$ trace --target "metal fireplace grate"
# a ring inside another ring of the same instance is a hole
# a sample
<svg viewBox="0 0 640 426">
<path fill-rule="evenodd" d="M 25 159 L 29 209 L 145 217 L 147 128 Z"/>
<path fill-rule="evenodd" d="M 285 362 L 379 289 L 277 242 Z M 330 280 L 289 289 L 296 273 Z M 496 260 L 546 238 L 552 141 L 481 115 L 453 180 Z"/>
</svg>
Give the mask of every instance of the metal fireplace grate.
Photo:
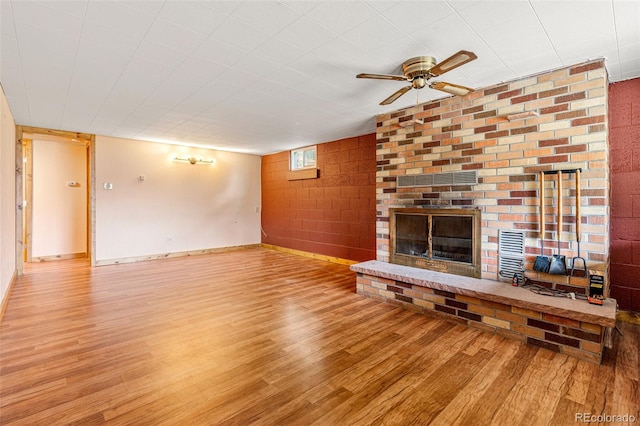
<svg viewBox="0 0 640 426">
<path fill-rule="evenodd" d="M 499 250 L 498 267 L 500 280 L 512 280 L 514 274 L 522 272 L 522 262 L 524 261 L 525 243 L 525 236 L 523 231 L 507 231 L 501 230 L 499 233 Z"/>
</svg>

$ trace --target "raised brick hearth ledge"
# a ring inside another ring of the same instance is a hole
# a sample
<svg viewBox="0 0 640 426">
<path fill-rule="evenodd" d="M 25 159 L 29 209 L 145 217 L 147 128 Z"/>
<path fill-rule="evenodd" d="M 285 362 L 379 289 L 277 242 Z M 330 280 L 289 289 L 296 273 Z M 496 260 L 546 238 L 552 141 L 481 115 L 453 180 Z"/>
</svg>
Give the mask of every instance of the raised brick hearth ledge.
<svg viewBox="0 0 640 426">
<path fill-rule="evenodd" d="M 352 265 L 351 270 L 357 273 L 357 292 L 362 295 L 422 312 L 430 312 L 472 327 L 594 362 L 601 362 L 604 348 L 606 329 L 615 328 L 617 305 L 615 299 L 606 299 L 603 306 L 591 305 L 586 301 L 540 295 L 523 288 L 511 286 L 507 283 L 448 274 L 373 260 Z"/>
</svg>

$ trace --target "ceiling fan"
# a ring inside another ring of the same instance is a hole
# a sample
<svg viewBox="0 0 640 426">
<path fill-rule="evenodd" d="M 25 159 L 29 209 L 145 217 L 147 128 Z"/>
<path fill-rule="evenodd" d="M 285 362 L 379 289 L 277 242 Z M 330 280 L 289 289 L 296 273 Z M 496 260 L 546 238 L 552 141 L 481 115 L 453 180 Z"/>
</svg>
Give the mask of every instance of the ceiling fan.
<svg viewBox="0 0 640 426">
<path fill-rule="evenodd" d="M 451 83 L 435 81 L 431 83 L 429 80 L 478 58 L 473 52 L 472 52 L 461 50 L 438 64 L 433 56 L 419 56 L 406 60 L 402 65 L 403 75 L 393 75 L 361 73 L 355 77 L 360 78 L 379 79 L 386 80 L 407 81 L 411 84 L 400 89 L 381 102 L 380 105 L 388 105 L 413 88 L 420 89 L 427 86 L 433 89 L 449 93 L 455 95 L 465 95 L 473 91 L 473 89 L 463 86 Z"/>
</svg>

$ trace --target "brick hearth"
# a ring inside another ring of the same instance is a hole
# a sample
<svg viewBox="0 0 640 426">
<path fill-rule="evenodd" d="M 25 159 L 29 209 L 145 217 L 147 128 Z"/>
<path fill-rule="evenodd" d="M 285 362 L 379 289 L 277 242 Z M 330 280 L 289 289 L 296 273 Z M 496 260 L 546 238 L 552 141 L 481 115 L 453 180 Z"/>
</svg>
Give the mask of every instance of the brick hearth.
<svg viewBox="0 0 640 426">
<path fill-rule="evenodd" d="M 616 325 L 616 301 L 608 298 L 603 306 L 591 305 L 585 300 L 575 300 L 539 295 L 526 289 L 495 281 L 454 275 L 377 261 L 369 261 L 350 266 L 357 274 L 356 288 L 359 294 L 416 311 L 441 316 L 448 320 L 593 362 L 601 363 L 605 342 L 605 333 Z"/>
</svg>

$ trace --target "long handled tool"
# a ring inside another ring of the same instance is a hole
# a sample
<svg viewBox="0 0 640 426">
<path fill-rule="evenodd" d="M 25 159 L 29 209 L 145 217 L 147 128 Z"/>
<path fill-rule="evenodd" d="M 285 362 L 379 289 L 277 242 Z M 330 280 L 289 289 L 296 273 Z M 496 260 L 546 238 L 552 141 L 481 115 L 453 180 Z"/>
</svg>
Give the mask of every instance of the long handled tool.
<svg viewBox="0 0 640 426">
<path fill-rule="evenodd" d="M 580 248 L 581 234 L 580 230 L 581 224 L 581 182 L 580 184 L 581 169 L 576 169 L 576 179 L 575 177 L 576 184 L 575 195 L 576 193 L 576 228 L 577 256 L 572 258 L 572 263 L 571 274 L 573 277 L 576 266 L 576 261 L 582 261 L 584 273 L 585 278 L 587 275 L 587 270 L 586 261 L 580 254 Z"/>
<path fill-rule="evenodd" d="M 533 268 L 535 271 L 547 273 L 549 270 L 550 260 L 544 253 L 545 225 L 545 176 L 542 170 L 539 174 L 539 179 L 540 185 L 539 189 L 540 205 L 540 230 L 541 250 L 541 254 L 536 257 Z"/>
<path fill-rule="evenodd" d="M 549 274 L 563 275 L 567 275 L 566 262 L 566 257 L 561 254 L 561 235 L 563 222 L 562 218 L 563 208 L 562 185 L 562 170 L 558 170 L 557 175 L 558 175 L 557 186 L 558 199 L 557 230 L 556 234 L 558 247 L 558 253 L 553 255 L 549 269 Z"/>
</svg>

